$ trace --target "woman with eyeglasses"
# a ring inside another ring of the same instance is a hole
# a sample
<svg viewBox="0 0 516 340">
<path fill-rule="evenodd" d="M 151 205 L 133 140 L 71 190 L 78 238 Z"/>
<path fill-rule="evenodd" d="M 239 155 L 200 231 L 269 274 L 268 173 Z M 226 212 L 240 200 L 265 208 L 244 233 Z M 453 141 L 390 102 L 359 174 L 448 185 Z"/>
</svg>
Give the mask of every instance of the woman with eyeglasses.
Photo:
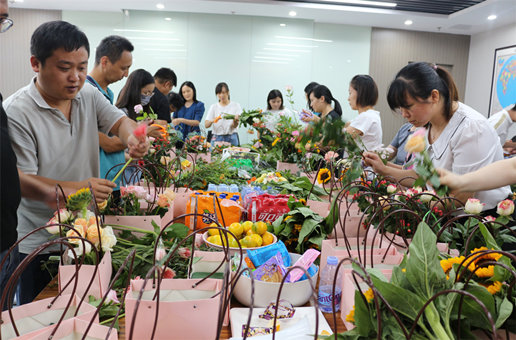
<svg viewBox="0 0 516 340">
<path fill-rule="evenodd" d="M 449 72 L 440 67 L 421 62 L 409 64 L 399 71 L 389 88 L 387 98 L 390 108 L 400 113 L 408 122 L 417 127 L 426 127 L 426 133 L 427 151 L 435 167 L 444 169 L 459 174 L 466 174 L 499 160 L 503 160 L 503 152 L 496 132 L 488 123 L 487 119 L 481 114 L 470 107 L 458 101 L 458 95 L 456 86 Z M 456 194 L 456 198 L 463 202 L 471 197 L 475 197 L 485 204 L 484 211 L 496 207 L 497 203 L 507 198 L 511 191 L 507 185 L 496 189 Z M 376 153 L 366 151 L 364 158 L 366 164 L 372 166 L 377 173 L 395 178 L 399 180 L 408 176 L 417 177 L 416 173 L 412 170 L 404 170 L 385 165 Z M 414 180 L 404 180 L 402 184 L 411 186 Z"/>
<path fill-rule="evenodd" d="M 155 85 L 153 76 L 147 71 L 143 69 L 137 69 L 130 74 L 126 82 L 119 95 L 116 106 L 125 112 L 129 118 L 134 120 L 142 114 L 134 111 L 134 107 L 137 105 L 142 105 L 144 112 L 151 113 L 149 105 L 148 105 L 154 91 Z"/>
<path fill-rule="evenodd" d="M 205 107 L 203 102 L 197 100 L 196 93 L 196 89 L 194 85 L 191 81 L 185 81 L 180 87 L 179 93 L 185 104 L 173 115 L 172 123 L 176 128 L 181 131 L 184 140 L 192 133 L 200 133 L 199 125 L 205 111 Z"/>
</svg>

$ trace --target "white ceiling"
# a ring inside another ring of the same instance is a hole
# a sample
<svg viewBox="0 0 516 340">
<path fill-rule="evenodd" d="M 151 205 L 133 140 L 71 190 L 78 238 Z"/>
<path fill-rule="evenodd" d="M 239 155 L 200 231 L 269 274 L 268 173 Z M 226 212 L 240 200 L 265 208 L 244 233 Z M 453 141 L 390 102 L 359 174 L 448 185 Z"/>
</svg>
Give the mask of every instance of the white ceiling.
<svg viewBox="0 0 516 340">
<path fill-rule="evenodd" d="M 25 0 L 9 0 L 11 8 L 21 8 L 61 10 L 120 11 L 123 9 L 160 11 L 155 6 L 159 3 L 164 4 L 163 14 L 166 18 L 166 12 L 183 12 L 246 15 L 276 17 L 285 18 L 285 23 L 298 19 L 308 19 L 320 22 L 402 29 L 470 35 L 495 29 L 505 25 L 516 25 L 516 0 L 488 0 L 477 5 L 449 15 L 440 15 L 398 11 L 389 9 L 360 8 L 346 6 L 311 4 L 305 3 L 275 2 L 268 0 L 114 0 Z M 496 14 L 498 19 L 491 21 L 487 20 L 488 15 Z M 293 10 L 297 12 L 296 18 L 289 17 L 288 13 Z M 404 23 L 408 18 L 414 22 L 411 26 L 405 26 Z"/>
</svg>

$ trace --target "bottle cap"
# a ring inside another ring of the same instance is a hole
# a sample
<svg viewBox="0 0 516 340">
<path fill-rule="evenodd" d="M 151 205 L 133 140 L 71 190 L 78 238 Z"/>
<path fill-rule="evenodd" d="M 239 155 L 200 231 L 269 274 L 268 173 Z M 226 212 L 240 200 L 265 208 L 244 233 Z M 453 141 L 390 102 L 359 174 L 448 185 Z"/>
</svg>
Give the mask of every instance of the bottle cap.
<svg viewBox="0 0 516 340">
<path fill-rule="evenodd" d="M 330 265 L 337 265 L 338 263 L 338 258 L 334 256 L 328 256 L 327 259 L 327 264 Z"/>
</svg>

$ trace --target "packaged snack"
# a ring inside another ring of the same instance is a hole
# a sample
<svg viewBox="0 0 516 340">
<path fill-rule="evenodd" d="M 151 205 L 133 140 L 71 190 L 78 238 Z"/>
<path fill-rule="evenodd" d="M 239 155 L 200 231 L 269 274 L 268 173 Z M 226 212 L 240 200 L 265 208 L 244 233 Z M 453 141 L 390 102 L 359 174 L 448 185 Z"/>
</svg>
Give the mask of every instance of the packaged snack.
<svg viewBox="0 0 516 340">
<path fill-rule="evenodd" d="M 306 250 L 304 254 L 295 262 L 294 266 L 299 266 L 303 268 L 308 271 L 308 270 L 320 254 L 318 250 L 311 248 Z M 295 269 L 290 272 L 286 282 L 295 282 L 299 280 L 305 273 L 299 269 Z"/>
<path fill-rule="evenodd" d="M 247 333 L 247 337 L 251 337 L 259 335 L 263 335 L 272 334 L 273 327 L 256 327 L 250 326 Z M 246 337 L 245 336 L 246 324 L 242 325 L 242 337 Z M 280 330 L 280 326 L 278 323 L 276 326 L 276 332 Z"/>
<path fill-rule="evenodd" d="M 291 318 L 295 315 L 295 310 L 292 304 L 286 300 L 282 299 L 279 302 L 278 308 L 277 319 L 286 319 Z M 264 313 L 259 315 L 258 317 L 266 320 L 270 320 L 274 319 L 275 312 L 276 306 L 275 302 L 271 302 L 267 307 L 264 312 Z"/>
<path fill-rule="evenodd" d="M 252 274 L 255 280 L 266 282 L 281 282 L 286 272 L 286 268 L 283 264 L 283 261 L 280 253 L 279 252 L 267 261 L 256 269 Z"/>
<path fill-rule="evenodd" d="M 246 249 L 247 255 L 254 265 L 257 268 L 263 264 L 269 259 L 279 252 L 283 260 L 283 266 L 287 267 L 291 266 L 291 259 L 287 249 L 284 243 L 281 240 L 277 242 L 270 245 L 253 250 Z"/>
</svg>

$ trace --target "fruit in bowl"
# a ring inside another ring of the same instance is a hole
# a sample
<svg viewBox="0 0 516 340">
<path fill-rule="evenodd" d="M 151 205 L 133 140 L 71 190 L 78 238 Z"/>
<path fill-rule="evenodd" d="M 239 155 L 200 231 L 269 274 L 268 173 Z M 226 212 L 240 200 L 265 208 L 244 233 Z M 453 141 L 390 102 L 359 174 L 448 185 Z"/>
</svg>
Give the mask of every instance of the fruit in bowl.
<svg viewBox="0 0 516 340">
<path fill-rule="evenodd" d="M 231 250 L 235 251 L 239 249 L 239 244 L 244 249 L 254 249 L 272 244 L 277 242 L 277 237 L 273 234 L 267 231 L 267 224 L 262 221 L 253 222 L 249 221 L 246 221 L 242 223 L 236 222 L 225 228 L 236 236 L 236 237 L 228 233 L 227 236 L 228 240 L 228 244 Z M 226 237 L 220 231 L 215 223 L 209 226 L 215 229 L 210 229 L 202 235 L 205 243 L 214 248 L 222 249 L 226 241 Z"/>
</svg>

